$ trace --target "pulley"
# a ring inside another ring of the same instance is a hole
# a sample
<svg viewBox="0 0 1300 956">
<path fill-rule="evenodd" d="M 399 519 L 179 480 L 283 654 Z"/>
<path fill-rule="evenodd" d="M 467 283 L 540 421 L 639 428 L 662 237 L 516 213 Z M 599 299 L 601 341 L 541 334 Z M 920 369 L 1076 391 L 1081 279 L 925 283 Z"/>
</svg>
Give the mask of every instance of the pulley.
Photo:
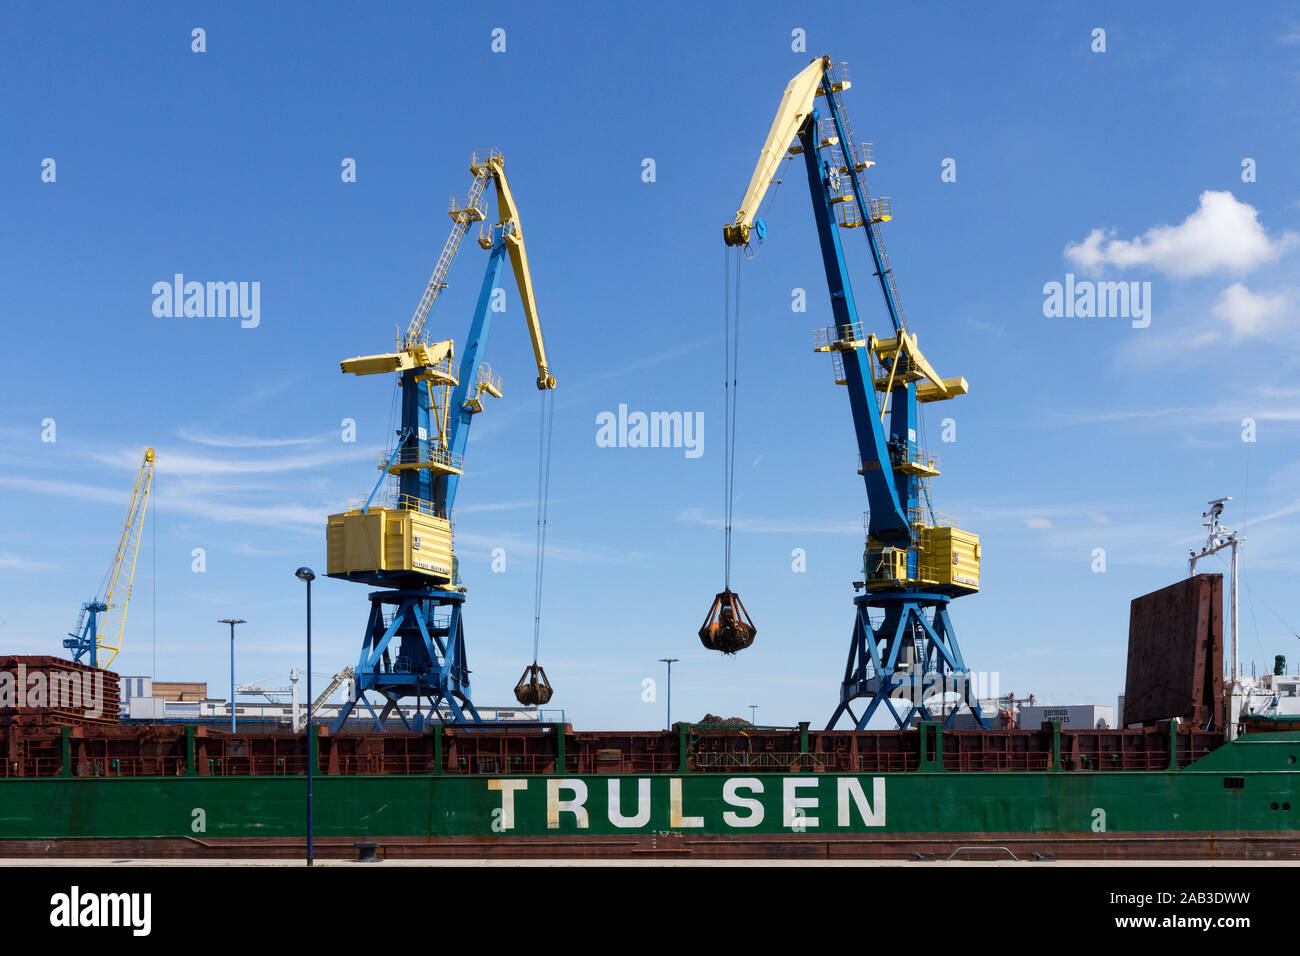
<svg viewBox="0 0 1300 956">
<path fill-rule="evenodd" d="M 521 705 L 528 706 L 544 706 L 550 701 L 553 695 L 553 690 L 546 677 L 544 669 L 535 663 L 525 669 L 521 678 L 515 689 L 515 696 Z"/>
<path fill-rule="evenodd" d="M 757 630 L 745 609 L 738 595 L 727 588 L 716 595 L 704 623 L 697 634 L 706 648 L 731 655 L 751 645 L 756 635 Z"/>
</svg>

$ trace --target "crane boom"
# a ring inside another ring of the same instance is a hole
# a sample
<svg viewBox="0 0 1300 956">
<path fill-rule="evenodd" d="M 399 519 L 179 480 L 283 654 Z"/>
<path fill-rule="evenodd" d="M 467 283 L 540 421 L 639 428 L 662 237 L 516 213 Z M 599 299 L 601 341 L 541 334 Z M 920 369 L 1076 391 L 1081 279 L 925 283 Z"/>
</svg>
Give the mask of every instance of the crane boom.
<svg viewBox="0 0 1300 956">
<path fill-rule="evenodd" d="M 353 677 L 354 669 L 351 665 L 345 667 L 335 675 L 330 683 L 322 693 L 311 703 L 309 712 L 305 715 L 301 714 L 296 715 L 294 719 L 294 726 L 295 732 L 301 732 L 305 727 L 310 719 L 335 692 L 340 686 Z"/>
<path fill-rule="evenodd" d="M 134 485 L 126 519 L 120 537 L 104 602 L 108 609 L 105 615 L 105 624 L 99 640 L 99 650 L 109 652 L 108 660 L 102 660 L 99 666 L 106 668 L 111 665 L 121 648 L 126 618 L 133 587 L 133 580 L 154 468 L 155 450 L 147 447 Z M 114 615 L 120 604 L 120 613 Z"/>
<path fill-rule="evenodd" d="M 822 78 L 831 67 L 830 57 L 823 57 L 813 61 L 790 81 L 786 88 L 763 147 L 757 165 L 733 222 L 724 227 L 724 239 L 727 245 L 744 245 L 748 243 L 759 207 L 780 163 L 786 156 L 799 131 L 813 111 L 815 99 Z M 765 230 L 760 220 L 757 226 L 761 239 Z"/>
<path fill-rule="evenodd" d="M 496 184 L 499 219 L 503 238 L 507 247 L 521 300 L 538 371 L 537 388 L 542 389 L 555 388 L 556 381 L 549 371 L 519 214 L 505 174 L 503 158 L 498 154 L 488 161 Z"/>
<path fill-rule="evenodd" d="M 79 660 L 89 653 L 91 666 L 108 668 L 120 651 L 122 643 L 145 514 L 150 493 L 155 459 L 155 449 L 145 448 L 129 502 L 126 516 L 102 596 L 83 605 L 77 627 L 63 643 L 65 647 L 75 651 L 74 660 Z"/>
</svg>

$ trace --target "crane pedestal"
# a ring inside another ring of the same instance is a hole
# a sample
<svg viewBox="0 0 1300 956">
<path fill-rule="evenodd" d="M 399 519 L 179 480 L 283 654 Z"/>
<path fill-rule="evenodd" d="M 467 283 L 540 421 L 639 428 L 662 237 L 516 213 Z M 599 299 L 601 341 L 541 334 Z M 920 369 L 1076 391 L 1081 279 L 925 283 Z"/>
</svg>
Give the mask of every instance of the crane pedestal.
<svg viewBox="0 0 1300 956">
<path fill-rule="evenodd" d="M 938 592 L 875 592 L 855 598 L 855 623 L 850 651 L 840 694 L 840 702 L 826 728 L 831 731 L 846 712 L 855 723 L 855 729 L 863 730 L 882 703 L 889 710 L 900 728 L 905 728 L 917 713 L 924 720 L 943 720 L 948 727 L 963 703 L 983 723 L 978 701 L 947 613 L 948 596 Z M 944 692 L 960 694 L 960 702 L 942 704 L 947 714 L 934 714 L 934 707 Z M 860 719 L 851 710 L 851 703 L 859 698 L 870 700 Z M 874 609 L 881 617 L 879 625 L 872 625 L 870 613 Z"/>
<path fill-rule="evenodd" d="M 98 620 L 100 614 L 109 610 L 105 603 L 97 601 L 84 603 L 82 613 L 82 621 L 74 632 L 69 632 L 69 637 L 63 640 L 63 647 L 74 651 L 73 662 L 81 662 L 83 657 L 89 655 L 89 665 L 98 668 Z"/>
<path fill-rule="evenodd" d="M 477 722 L 481 719 L 471 700 L 462 613 L 465 591 L 439 588 L 416 588 L 371 592 L 371 609 L 359 662 L 354 674 L 354 692 L 333 727 L 338 732 L 359 702 L 370 714 L 381 733 L 386 719 L 395 708 L 404 725 L 411 729 L 399 705 L 406 699 L 414 698 L 417 706 L 417 723 L 423 723 L 423 702 L 428 701 L 428 718 L 437 719 L 439 706 L 446 703 L 453 723 Z M 383 697 L 383 708 L 376 714 L 365 694 L 371 690 Z"/>
</svg>

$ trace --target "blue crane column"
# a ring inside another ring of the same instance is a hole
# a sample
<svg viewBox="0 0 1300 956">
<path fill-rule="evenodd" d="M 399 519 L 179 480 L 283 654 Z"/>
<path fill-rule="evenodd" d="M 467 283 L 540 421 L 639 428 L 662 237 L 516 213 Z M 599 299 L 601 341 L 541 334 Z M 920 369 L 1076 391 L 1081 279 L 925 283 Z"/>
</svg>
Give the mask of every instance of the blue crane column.
<svg viewBox="0 0 1300 956">
<path fill-rule="evenodd" d="M 334 725 L 340 729 L 358 700 L 366 707 L 379 730 L 394 708 L 405 725 L 406 719 L 399 706 L 401 698 L 428 699 L 432 719 L 443 702 L 448 706 L 454 723 L 481 720 L 472 700 L 463 623 L 464 590 L 460 590 L 455 562 L 449 587 L 417 586 L 370 593 L 371 610 L 356 675 L 355 694 Z M 491 301 L 507 251 L 500 226 L 493 228 L 490 255 L 447 412 L 448 448 L 452 461 L 462 459 L 474 413 L 469 403 L 472 389 L 476 393 L 491 326 Z M 400 382 L 402 416 L 399 461 L 427 461 L 435 427 L 430 392 L 422 378 L 423 368 L 404 370 Z M 417 467 L 399 472 L 399 500 L 451 519 L 460 476 Z M 371 709 L 364 692 L 374 690 L 386 699 L 379 715 Z M 398 657 L 392 661 L 388 649 L 395 638 L 399 641 Z"/>
</svg>

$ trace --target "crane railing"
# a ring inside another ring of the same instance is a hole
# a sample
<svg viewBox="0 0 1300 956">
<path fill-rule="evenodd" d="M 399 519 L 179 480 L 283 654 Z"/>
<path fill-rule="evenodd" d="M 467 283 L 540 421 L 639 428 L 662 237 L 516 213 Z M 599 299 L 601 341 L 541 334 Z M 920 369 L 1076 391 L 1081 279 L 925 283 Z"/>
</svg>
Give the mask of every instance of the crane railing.
<svg viewBox="0 0 1300 956">
<path fill-rule="evenodd" d="M 462 456 L 446 448 L 440 447 L 421 448 L 408 446 L 380 452 L 378 456 L 378 467 L 392 472 L 396 469 L 400 470 L 408 468 L 430 468 L 458 472 L 462 470 Z"/>
<path fill-rule="evenodd" d="M 891 463 L 895 469 L 925 477 L 931 477 L 939 473 L 939 455 L 910 442 L 905 454 L 901 447 L 890 445 Z M 859 473 L 868 470 L 880 470 L 880 463 L 874 460 L 866 461 L 858 457 Z"/>
<path fill-rule="evenodd" d="M 836 325 L 814 330 L 814 351 L 822 352 L 827 351 L 848 350 L 865 346 L 867 341 L 860 322 L 855 322 L 846 328 Z"/>
<path fill-rule="evenodd" d="M 445 520 L 454 526 L 454 512 L 434 505 L 431 501 L 412 495 L 406 495 L 390 492 L 379 494 L 369 499 L 371 508 L 384 508 L 390 510 L 405 510 L 414 511 L 426 516 Z M 367 502 L 367 496 L 355 496 L 346 500 L 350 511 L 360 511 Z"/>
</svg>

